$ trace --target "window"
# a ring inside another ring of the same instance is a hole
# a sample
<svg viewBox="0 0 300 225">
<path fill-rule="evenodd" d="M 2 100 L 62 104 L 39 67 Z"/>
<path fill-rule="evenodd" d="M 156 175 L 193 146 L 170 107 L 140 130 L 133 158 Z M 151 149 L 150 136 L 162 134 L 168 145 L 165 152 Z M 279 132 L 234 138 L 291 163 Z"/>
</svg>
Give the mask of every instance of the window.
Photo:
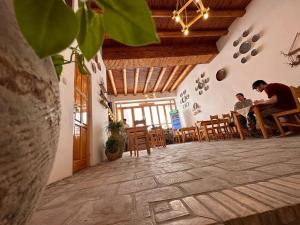
<svg viewBox="0 0 300 225">
<path fill-rule="evenodd" d="M 172 99 L 168 100 L 152 101 L 128 102 L 116 103 L 116 114 L 118 120 L 122 120 L 122 118 L 126 118 L 128 126 L 133 126 L 133 122 L 136 120 L 141 120 L 146 119 L 146 126 L 160 126 L 166 128 L 172 127 L 171 122 L 170 116 L 169 114 L 172 109 L 176 109 L 175 101 Z"/>
</svg>

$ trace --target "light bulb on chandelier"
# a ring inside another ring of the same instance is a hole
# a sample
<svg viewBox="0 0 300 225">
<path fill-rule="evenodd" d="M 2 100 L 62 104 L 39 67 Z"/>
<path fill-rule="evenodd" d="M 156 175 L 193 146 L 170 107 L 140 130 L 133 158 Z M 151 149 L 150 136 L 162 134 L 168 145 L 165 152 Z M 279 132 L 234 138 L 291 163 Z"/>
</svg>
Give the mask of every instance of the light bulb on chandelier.
<svg viewBox="0 0 300 225">
<path fill-rule="evenodd" d="M 207 11 L 203 14 L 203 17 L 206 21 L 208 19 L 209 15 Z"/>
<path fill-rule="evenodd" d="M 175 17 L 175 22 L 177 22 L 177 24 L 180 20 L 180 16 L 178 15 L 176 16 Z"/>
<path fill-rule="evenodd" d="M 186 28 L 183 30 L 183 34 L 186 36 L 190 33 L 189 32 L 188 28 Z"/>
</svg>

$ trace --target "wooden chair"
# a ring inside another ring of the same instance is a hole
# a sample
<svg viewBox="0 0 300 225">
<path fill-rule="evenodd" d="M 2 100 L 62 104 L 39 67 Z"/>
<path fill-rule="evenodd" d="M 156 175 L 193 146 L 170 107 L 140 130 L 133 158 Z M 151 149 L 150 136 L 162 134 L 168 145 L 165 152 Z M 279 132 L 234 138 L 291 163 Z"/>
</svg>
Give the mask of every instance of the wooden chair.
<svg viewBox="0 0 300 225">
<path fill-rule="evenodd" d="M 213 132 L 217 140 L 218 139 L 225 139 L 224 135 L 221 130 L 220 125 L 219 119 L 218 115 L 214 115 L 212 116 L 211 114 L 210 118 L 212 126 Z"/>
<path fill-rule="evenodd" d="M 230 138 L 239 136 L 237 130 L 237 129 L 234 123 L 232 124 L 230 124 L 231 117 L 230 114 L 222 114 L 222 118 L 227 120 L 225 122 L 226 130 L 227 132 L 230 137 Z"/>
<path fill-rule="evenodd" d="M 130 152 L 131 157 L 132 155 L 132 151 L 134 151 L 134 155 L 138 157 L 139 157 L 139 150 L 146 149 L 147 149 L 147 153 L 150 154 L 150 146 L 148 133 L 147 128 L 146 126 L 142 127 L 127 128 L 128 142 L 128 148 Z"/>
<path fill-rule="evenodd" d="M 146 126 L 146 121 L 144 120 L 135 120 L 134 123 L 134 127 L 145 126 Z"/>
<path fill-rule="evenodd" d="M 161 127 L 157 128 L 154 129 L 156 134 L 156 146 L 159 147 L 166 147 L 166 141 L 164 131 Z"/>
<path fill-rule="evenodd" d="M 203 125 L 202 127 L 202 123 L 201 121 L 197 121 L 195 124 L 195 126 L 196 128 L 198 141 L 202 142 L 200 141 L 205 140 L 205 131 Z"/>
<path fill-rule="evenodd" d="M 297 108 L 290 110 L 285 111 L 273 114 L 273 117 L 280 131 L 281 135 L 281 136 L 285 136 L 285 131 L 284 133 L 283 126 L 285 126 L 300 127 L 300 86 L 296 88 L 296 87 L 291 86 L 290 88 L 296 104 Z M 281 117 L 289 117 L 289 118 L 293 117 L 295 121 L 291 122 L 289 121 L 285 122 L 281 122 L 279 118 Z"/>
<path fill-rule="evenodd" d="M 182 136 L 179 130 L 178 132 L 176 129 L 172 129 L 173 135 L 173 142 L 176 143 L 181 143 L 181 138 Z"/>
</svg>

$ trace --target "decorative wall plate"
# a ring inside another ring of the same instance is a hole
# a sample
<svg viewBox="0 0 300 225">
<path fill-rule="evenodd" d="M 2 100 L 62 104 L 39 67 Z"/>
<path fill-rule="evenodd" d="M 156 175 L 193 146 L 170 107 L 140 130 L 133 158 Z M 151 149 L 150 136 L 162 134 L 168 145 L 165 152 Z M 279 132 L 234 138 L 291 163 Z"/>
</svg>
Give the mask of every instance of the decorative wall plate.
<svg viewBox="0 0 300 225">
<path fill-rule="evenodd" d="M 97 72 L 95 63 L 91 62 L 91 67 L 93 72 L 96 73 Z"/>
<path fill-rule="evenodd" d="M 239 54 L 239 52 L 237 52 L 233 54 L 233 57 L 234 59 L 238 58 Z"/>
<path fill-rule="evenodd" d="M 239 42 L 239 40 L 235 40 L 233 43 L 234 48 L 235 47 L 238 46 Z"/>
<path fill-rule="evenodd" d="M 260 35 L 259 34 L 255 34 L 252 38 L 252 42 L 256 42 L 260 39 Z"/>
<path fill-rule="evenodd" d="M 247 60 L 244 56 L 241 60 L 241 64 L 242 62 L 243 64 L 247 62 Z"/>
<path fill-rule="evenodd" d="M 243 37 L 247 37 L 249 34 L 249 30 L 245 30 L 242 35 Z"/>
<path fill-rule="evenodd" d="M 244 54 L 248 52 L 251 48 L 251 42 L 247 41 L 246 41 L 242 43 L 239 49 L 239 52 L 242 54 Z"/>
<path fill-rule="evenodd" d="M 209 86 L 205 86 L 204 89 L 206 92 L 209 88 Z"/>
<path fill-rule="evenodd" d="M 253 49 L 251 52 L 251 56 L 256 56 L 258 53 L 257 49 Z"/>
<path fill-rule="evenodd" d="M 205 73 L 202 73 L 201 76 L 202 79 L 205 75 Z"/>
<path fill-rule="evenodd" d="M 219 81 L 223 81 L 221 80 L 225 79 L 226 75 L 226 70 L 224 69 L 219 69 L 221 70 L 217 71 L 216 75 L 216 79 Z"/>
</svg>

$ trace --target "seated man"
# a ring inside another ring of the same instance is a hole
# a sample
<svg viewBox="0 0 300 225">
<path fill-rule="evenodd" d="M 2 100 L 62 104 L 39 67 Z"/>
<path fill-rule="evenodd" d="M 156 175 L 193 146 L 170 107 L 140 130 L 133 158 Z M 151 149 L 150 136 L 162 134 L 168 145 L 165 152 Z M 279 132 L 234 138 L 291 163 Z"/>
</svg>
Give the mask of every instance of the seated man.
<svg viewBox="0 0 300 225">
<path fill-rule="evenodd" d="M 255 106 L 256 105 L 262 105 L 266 107 L 262 109 L 261 114 L 265 124 L 270 128 L 275 131 L 278 131 L 276 124 L 273 118 L 272 114 L 292 109 L 296 108 L 296 105 L 291 91 L 289 87 L 283 84 L 279 83 L 273 83 L 267 84 L 265 81 L 261 80 L 257 80 L 252 84 L 252 88 L 260 92 L 261 92 L 265 91 L 268 96 L 269 100 L 260 100 L 254 101 Z"/>
<path fill-rule="evenodd" d="M 253 112 L 248 112 L 247 115 L 247 119 L 246 119 L 245 115 L 238 115 L 238 118 L 242 128 L 248 130 L 247 122 L 247 120 L 252 131 L 255 131 L 256 129 L 256 119 Z M 239 110 L 247 107 L 251 107 L 253 105 L 251 99 L 246 99 L 242 93 L 238 93 L 237 95 L 236 93 L 236 99 L 237 97 L 238 101 L 234 106 L 234 111 L 238 111 Z"/>
</svg>

